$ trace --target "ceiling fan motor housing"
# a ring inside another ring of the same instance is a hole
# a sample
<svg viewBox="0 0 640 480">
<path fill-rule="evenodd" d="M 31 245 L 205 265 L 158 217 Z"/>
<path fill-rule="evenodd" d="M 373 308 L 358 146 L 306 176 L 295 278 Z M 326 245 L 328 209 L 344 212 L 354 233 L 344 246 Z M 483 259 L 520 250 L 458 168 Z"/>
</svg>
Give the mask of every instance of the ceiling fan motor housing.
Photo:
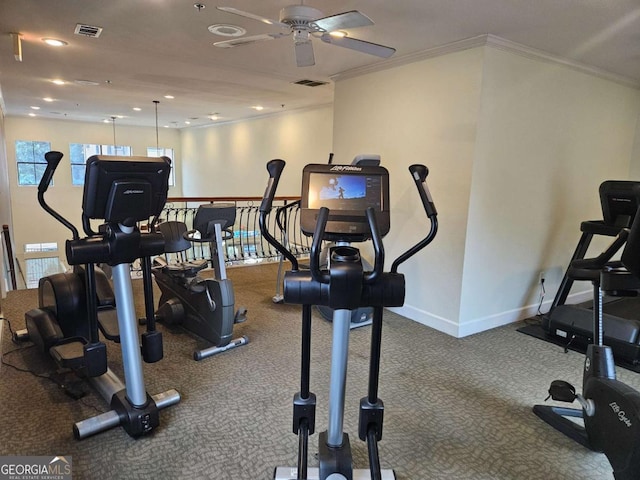
<svg viewBox="0 0 640 480">
<path fill-rule="evenodd" d="M 311 7 L 303 5 L 290 5 L 292 6 L 287 6 L 281 9 L 280 14 L 280 22 L 295 27 L 305 26 L 316 31 L 317 28 L 313 28 L 309 23 L 322 17 L 325 15 L 320 11 Z"/>
</svg>

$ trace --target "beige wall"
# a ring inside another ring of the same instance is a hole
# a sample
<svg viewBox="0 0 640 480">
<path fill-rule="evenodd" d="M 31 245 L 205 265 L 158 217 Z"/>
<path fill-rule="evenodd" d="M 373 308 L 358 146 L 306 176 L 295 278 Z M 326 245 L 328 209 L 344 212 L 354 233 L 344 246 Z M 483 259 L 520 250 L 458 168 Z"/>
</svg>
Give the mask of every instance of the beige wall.
<svg viewBox="0 0 640 480">
<path fill-rule="evenodd" d="M 534 306 L 538 300 L 538 271 L 547 271 L 545 284 L 551 300 L 580 235 L 579 225 L 582 220 L 602 218 L 597 191 L 600 183 L 608 179 L 629 179 L 637 117 L 640 110 L 640 91 L 560 65 L 486 47 L 484 56 L 482 101 L 474 159 L 459 321 L 461 333 L 472 333 L 517 317 L 518 310 L 528 305 Z M 590 297 L 590 286 L 582 284 L 580 288 Z M 602 242 L 591 250 L 599 253 Z"/>
<path fill-rule="evenodd" d="M 287 162 L 277 194 L 282 195 L 300 195 L 301 169 L 306 163 L 326 163 L 331 150 L 332 138 L 332 105 L 315 109 L 290 112 L 243 122 L 224 124 L 212 127 L 186 129 L 182 130 L 182 157 L 183 191 L 190 196 L 262 196 L 268 176 L 265 166 L 270 159 L 281 158 Z"/>
<path fill-rule="evenodd" d="M 0 226 L 5 224 L 11 226 L 11 199 L 9 185 L 9 180 L 7 162 L 7 157 L 5 145 L 5 134 L 4 113 L 2 109 L 2 100 L 0 91 Z M 4 298 L 9 287 L 9 276 L 4 267 L 4 263 L 2 263 L 2 275 L 0 275 L 0 297 Z M 0 242 L 0 259 L 5 259 L 4 242 Z"/>
<path fill-rule="evenodd" d="M 5 118 L 7 154 L 13 217 L 13 230 L 17 257 L 23 260 L 25 243 L 48 242 L 57 242 L 62 253 L 64 249 L 64 242 L 70 235 L 69 231 L 40 208 L 37 202 L 37 186 L 18 186 L 15 153 L 15 140 L 50 141 L 52 150 L 61 151 L 64 155 L 54 177 L 54 184 L 48 191 L 46 196 L 48 203 L 81 230 L 81 221 L 82 187 L 72 185 L 69 158 L 69 143 L 113 144 L 113 129 L 111 124 L 96 124 L 83 122 L 47 120 L 34 118 L 14 117 Z M 118 144 L 131 146 L 135 155 L 146 155 L 146 148 L 156 146 L 156 135 L 155 128 L 130 127 L 116 125 L 116 139 Z M 161 147 L 174 148 L 174 164 L 176 168 L 176 187 L 171 188 L 169 194 L 173 196 L 181 196 L 180 155 L 180 132 L 175 129 L 162 129 L 159 133 Z"/>
<path fill-rule="evenodd" d="M 418 320 L 427 317 L 439 329 L 454 335 L 459 314 L 467 220 L 472 177 L 473 156 L 480 102 L 483 56 L 483 49 L 473 49 L 338 82 L 335 89 L 334 150 L 337 155 L 350 157 L 357 153 L 368 152 L 381 154 L 383 164 L 391 173 L 391 230 L 385 239 L 386 267 L 400 254 L 427 234 L 429 226 L 407 167 L 414 163 L 423 163 L 431 170 L 427 180 L 439 214 L 439 231 L 433 243 L 399 269 L 407 275 L 406 315 Z"/>
<path fill-rule="evenodd" d="M 351 154 L 366 148 L 380 152 L 392 176 L 392 230 L 386 242 L 389 260 L 426 232 L 424 216 L 404 169 L 413 162 L 425 163 L 431 171 L 428 181 L 439 212 L 440 229 L 435 242 L 401 269 L 407 276 L 406 305 L 399 311 L 411 318 L 459 337 L 535 314 L 538 300 L 538 271 L 547 269 L 547 301 L 552 297 L 579 237 L 579 221 L 601 217 L 596 188 L 606 178 L 626 179 L 640 160 L 633 152 L 637 118 L 640 111 L 640 91 L 543 59 L 530 58 L 487 45 L 337 82 L 335 92 L 334 149 L 337 154 Z"/>
<path fill-rule="evenodd" d="M 288 162 L 278 193 L 282 195 L 300 195 L 301 167 L 310 162 L 326 163 L 332 142 L 332 106 L 325 106 L 320 108 L 281 114 L 244 122 L 183 130 L 160 129 L 160 145 L 174 149 L 176 185 L 170 189 L 169 196 L 262 196 L 268 177 L 265 167 L 267 161 L 273 158 L 281 158 Z M 51 142 L 51 149 L 61 151 L 65 156 L 59 166 L 46 198 L 51 205 L 80 229 L 82 188 L 71 184 L 69 143 L 86 143 L 113 144 L 113 131 L 111 125 L 14 117 L 6 119 L 9 182 L 11 186 L 14 237 L 18 256 L 22 261 L 25 243 L 46 242 L 58 242 L 61 253 L 70 232 L 40 208 L 37 202 L 37 188 L 33 186 L 18 186 L 16 177 L 15 140 L 42 140 Z M 133 146 L 133 154 L 145 155 L 147 146 L 155 146 L 155 128 L 116 126 L 117 144 Z"/>
</svg>

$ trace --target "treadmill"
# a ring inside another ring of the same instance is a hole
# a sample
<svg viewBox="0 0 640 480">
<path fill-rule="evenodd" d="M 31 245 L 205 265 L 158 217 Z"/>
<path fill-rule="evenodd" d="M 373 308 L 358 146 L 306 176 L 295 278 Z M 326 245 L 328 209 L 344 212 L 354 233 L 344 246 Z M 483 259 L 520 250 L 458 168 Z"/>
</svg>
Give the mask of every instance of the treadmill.
<svg viewBox="0 0 640 480">
<path fill-rule="evenodd" d="M 580 226 L 582 234 L 569 264 L 575 260 L 583 259 L 594 235 L 614 237 L 624 228 L 630 228 L 640 205 L 640 182 L 607 180 L 600 185 L 599 192 L 603 216 L 603 220 L 583 221 Z M 542 326 L 548 336 L 555 342 L 582 351 L 592 342 L 593 323 L 592 300 L 581 304 L 565 304 L 574 280 L 569 278 L 567 269 L 549 311 L 542 319 Z M 635 366 L 640 365 L 640 297 L 610 297 L 603 300 L 603 312 L 604 343 L 612 348 L 616 361 Z"/>
</svg>

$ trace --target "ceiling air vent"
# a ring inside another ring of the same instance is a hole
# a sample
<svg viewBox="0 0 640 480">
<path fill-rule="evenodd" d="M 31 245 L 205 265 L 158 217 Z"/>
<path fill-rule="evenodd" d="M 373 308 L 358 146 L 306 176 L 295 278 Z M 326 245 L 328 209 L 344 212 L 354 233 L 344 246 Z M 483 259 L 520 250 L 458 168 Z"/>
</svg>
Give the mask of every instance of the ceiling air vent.
<svg viewBox="0 0 640 480">
<path fill-rule="evenodd" d="M 303 79 L 292 83 L 299 85 L 311 87 L 315 87 L 324 85 L 328 84 L 328 82 L 313 80 L 307 79 Z"/>
<path fill-rule="evenodd" d="M 74 33 L 78 35 L 81 35 L 95 38 L 99 37 L 103 29 L 102 27 L 88 25 L 82 24 L 77 24 Z"/>
</svg>

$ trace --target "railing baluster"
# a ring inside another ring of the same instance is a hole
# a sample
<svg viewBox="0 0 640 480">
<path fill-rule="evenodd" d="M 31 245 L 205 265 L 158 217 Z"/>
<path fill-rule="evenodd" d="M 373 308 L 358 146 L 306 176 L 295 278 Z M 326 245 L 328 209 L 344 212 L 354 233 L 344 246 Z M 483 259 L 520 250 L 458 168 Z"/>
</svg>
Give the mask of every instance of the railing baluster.
<svg viewBox="0 0 640 480">
<path fill-rule="evenodd" d="M 259 232 L 259 211 L 260 197 L 177 197 L 168 199 L 167 204 L 160 217 L 166 221 L 182 221 L 187 225 L 187 229 L 193 229 L 193 221 L 197 208 L 197 204 L 221 202 L 234 202 L 237 210 L 236 221 L 232 229 L 233 235 L 224 242 L 224 250 L 225 262 L 233 264 L 259 261 L 278 261 L 279 253 L 272 248 L 270 244 L 265 244 L 262 236 Z M 287 209 L 284 224 L 289 230 L 288 239 L 294 252 L 297 256 L 308 255 L 310 248 L 307 237 L 301 234 L 299 222 L 299 206 Z M 277 228 L 275 217 L 276 210 L 289 202 L 298 200 L 298 197 L 277 197 L 275 201 L 271 212 L 268 216 L 271 231 L 275 232 L 280 239 L 284 239 L 285 233 Z M 181 256 L 189 260 L 202 259 L 210 260 L 210 250 L 208 244 L 194 244 Z"/>
</svg>

